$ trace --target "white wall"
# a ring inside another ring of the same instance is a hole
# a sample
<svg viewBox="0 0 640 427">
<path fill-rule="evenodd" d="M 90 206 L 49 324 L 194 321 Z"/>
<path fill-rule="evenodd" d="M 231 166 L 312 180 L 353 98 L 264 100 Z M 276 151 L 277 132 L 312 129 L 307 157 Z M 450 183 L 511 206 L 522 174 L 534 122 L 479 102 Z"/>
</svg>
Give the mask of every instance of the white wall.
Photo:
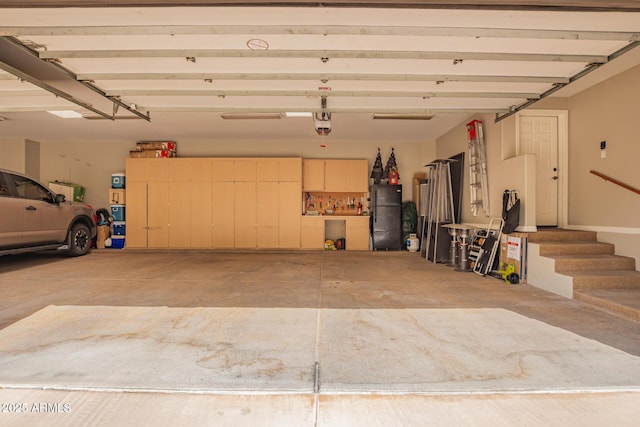
<svg viewBox="0 0 640 427">
<path fill-rule="evenodd" d="M 11 170 L 16 172 L 25 173 L 25 140 L 0 140 L 0 168 Z"/>
</svg>

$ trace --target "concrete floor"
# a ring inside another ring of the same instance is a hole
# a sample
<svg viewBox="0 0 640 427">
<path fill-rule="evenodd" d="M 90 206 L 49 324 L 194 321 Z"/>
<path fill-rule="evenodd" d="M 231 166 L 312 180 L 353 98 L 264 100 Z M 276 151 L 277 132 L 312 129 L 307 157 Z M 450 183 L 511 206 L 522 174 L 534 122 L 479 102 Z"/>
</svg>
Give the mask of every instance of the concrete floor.
<svg viewBox="0 0 640 427">
<path fill-rule="evenodd" d="M 405 252 L 239 252 L 159 251 L 103 250 L 78 258 L 66 258 L 54 253 L 0 257 L 0 328 L 5 328 L 49 305 L 84 306 L 317 308 L 341 309 L 503 308 L 640 357 L 640 330 L 638 323 L 608 313 L 582 302 L 561 297 L 527 285 L 508 285 L 494 278 L 484 278 L 472 273 L 459 273 L 443 265 L 427 262 L 416 254 Z M 257 396 L 217 396 L 233 402 L 210 401 L 215 397 L 174 396 L 172 404 L 184 409 L 187 401 L 194 417 L 189 425 L 211 425 L 211 419 L 233 425 L 248 425 L 250 413 L 257 417 L 252 421 L 275 425 L 291 424 L 302 425 L 376 425 L 362 419 L 363 414 L 373 414 L 376 408 L 387 408 L 386 416 L 396 416 L 391 424 L 378 417 L 378 425 L 417 425 L 428 416 L 440 417 L 442 426 L 448 422 L 485 425 L 508 425 L 517 420 L 520 425 L 554 425 L 542 420 L 556 419 L 559 425 L 567 425 L 566 420 L 581 421 L 580 425 L 601 425 L 593 416 L 594 404 L 600 417 L 617 425 L 633 425 L 640 415 L 640 392 L 604 394 L 548 395 L 542 390 L 531 395 L 484 394 L 480 396 L 378 396 L 378 400 L 365 396 L 326 396 L 321 400 L 304 395 L 293 403 L 285 396 L 274 396 L 272 400 Z M 96 420 L 122 425 L 119 414 L 128 413 L 139 405 L 164 405 L 168 396 L 131 393 L 102 394 L 95 392 L 0 389 L 0 402 L 22 399 L 72 402 L 74 408 L 103 401 L 102 410 L 93 414 Z M 70 412 L 62 425 L 87 425 L 87 409 Z M 12 417 L 0 412 L 0 425 L 23 425 L 28 418 Z M 53 425 L 50 419 L 30 413 L 29 424 Z M 345 416 L 354 408 L 358 408 L 358 422 Z M 212 414 L 203 409 L 203 405 L 218 409 Z M 495 330 L 495 340 L 500 341 L 500 330 Z M 445 413 L 459 418 L 442 418 Z M 104 405 L 115 405 L 106 410 Z"/>
</svg>

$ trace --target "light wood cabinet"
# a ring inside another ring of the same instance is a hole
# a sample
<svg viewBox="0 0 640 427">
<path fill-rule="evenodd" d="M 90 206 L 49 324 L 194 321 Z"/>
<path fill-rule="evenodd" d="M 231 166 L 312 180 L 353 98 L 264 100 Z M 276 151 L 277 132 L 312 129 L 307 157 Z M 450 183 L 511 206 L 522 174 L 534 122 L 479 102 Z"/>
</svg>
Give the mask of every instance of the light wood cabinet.
<svg viewBox="0 0 640 427">
<path fill-rule="evenodd" d="M 302 164 L 303 162 L 301 158 L 279 158 L 278 161 L 278 181 L 283 182 L 302 182 Z"/>
<path fill-rule="evenodd" d="M 259 182 L 277 182 L 279 179 L 279 162 L 277 158 L 266 158 L 264 159 L 258 159 L 256 166 L 256 180 Z"/>
<path fill-rule="evenodd" d="M 366 193 L 368 190 L 369 177 L 368 160 L 346 160 L 346 184 L 347 192 L 358 192 Z"/>
<path fill-rule="evenodd" d="M 133 248 L 147 248 L 147 225 L 147 182 L 141 182 L 133 180 L 126 183 L 126 193 L 128 200 L 126 207 L 126 247 Z M 137 173 L 137 167 L 134 167 Z"/>
<path fill-rule="evenodd" d="M 234 216 L 235 220 L 235 248 L 257 248 L 257 192 L 256 181 L 253 182 L 235 182 L 235 212 Z"/>
<path fill-rule="evenodd" d="M 347 175 L 347 168 L 349 165 L 349 161 L 345 160 L 325 160 L 325 180 L 324 191 L 329 192 L 348 192 Z"/>
<path fill-rule="evenodd" d="M 303 190 L 307 192 L 318 191 L 325 191 L 325 161 L 318 159 L 303 159 L 302 167 L 303 175 Z"/>
<path fill-rule="evenodd" d="M 301 217 L 301 233 L 300 240 L 302 249 L 323 249 L 325 240 L 324 217 Z"/>
<path fill-rule="evenodd" d="M 368 161 L 364 159 L 345 160 L 339 159 L 303 159 L 303 191 L 308 192 L 341 192 L 364 193 L 368 191 Z"/>
<path fill-rule="evenodd" d="M 369 234 L 370 236 L 369 220 L 369 216 L 359 216 L 353 217 L 346 218 L 346 250 L 369 250 Z"/>
<path fill-rule="evenodd" d="M 302 158 L 247 158 L 243 159 L 225 158 L 179 158 L 175 159 L 127 159 L 127 176 L 131 178 L 127 185 L 127 194 L 131 197 L 127 205 L 127 246 L 144 248 L 300 248 L 300 223 L 302 192 Z"/>
<path fill-rule="evenodd" d="M 301 217 L 301 194 L 302 190 L 301 182 L 279 182 L 278 187 L 278 248 L 296 249 L 300 248 L 301 240 L 301 235 L 300 225 Z"/>
<path fill-rule="evenodd" d="M 278 196 L 279 182 L 257 182 L 257 248 L 278 248 L 278 228 L 279 206 Z"/>
<path fill-rule="evenodd" d="M 190 221 L 191 216 L 190 207 L 190 190 L 189 192 L 190 183 L 185 181 L 169 181 L 168 186 L 169 191 L 168 198 L 168 247 L 173 248 L 186 248 L 191 247 L 190 241 L 191 236 Z M 188 177 L 187 173 L 184 178 Z"/>
<path fill-rule="evenodd" d="M 233 248 L 235 244 L 234 242 L 235 222 L 234 214 L 235 214 L 235 182 L 213 182 L 212 184 L 212 192 L 211 196 L 212 204 L 212 218 L 211 223 L 212 247 L 217 248 Z"/>
<path fill-rule="evenodd" d="M 256 182 L 257 178 L 257 161 L 254 159 L 234 159 L 234 182 Z"/>
<path fill-rule="evenodd" d="M 167 182 L 149 181 L 147 189 L 147 202 L 148 246 L 154 248 L 168 248 L 168 229 L 169 219 L 168 215 L 169 193 Z"/>
<path fill-rule="evenodd" d="M 194 181 L 190 183 L 188 191 L 189 193 L 189 223 L 190 247 L 195 248 L 208 248 L 212 247 L 212 234 L 210 231 L 212 228 L 212 206 L 213 200 L 212 183 L 209 179 L 204 181 Z"/>
<path fill-rule="evenodd" d="M 212 159 L 212 180 L 218 182 L 234 182 L 234 173 L 235 163 L 233 159 Z"/>
</svg>

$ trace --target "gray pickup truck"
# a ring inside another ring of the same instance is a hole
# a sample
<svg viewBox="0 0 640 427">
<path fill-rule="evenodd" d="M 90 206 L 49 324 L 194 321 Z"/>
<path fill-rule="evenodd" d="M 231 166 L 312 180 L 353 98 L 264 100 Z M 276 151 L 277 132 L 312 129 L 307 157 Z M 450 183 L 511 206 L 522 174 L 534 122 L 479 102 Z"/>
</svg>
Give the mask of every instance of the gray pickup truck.
<svg viewBox="0 0 640 427">
<path fill-rule="evenodd" d="M 93 209 L 85 204 L 65 200 L 64 195 L 54 193 L 45 186 L 19 173 L 0 169 L 0 255 L 3 255 L 52 249 L 63 249 L 71 256 L 85 255 L 90 249 L 92 241 L 96 234 L 96 228 Z"/>
</svg>

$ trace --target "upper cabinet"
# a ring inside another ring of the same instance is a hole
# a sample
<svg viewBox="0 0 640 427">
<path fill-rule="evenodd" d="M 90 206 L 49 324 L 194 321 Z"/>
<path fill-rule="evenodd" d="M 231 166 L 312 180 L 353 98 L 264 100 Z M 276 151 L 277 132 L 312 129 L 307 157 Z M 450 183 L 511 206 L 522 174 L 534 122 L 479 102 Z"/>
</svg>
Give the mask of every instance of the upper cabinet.
<svg viewBox="0 0 640 427">
<path fill-rule="evenodd" d="M 303 159 L 303 190 L 307 192 L 354 192 L 363 193 L 368 191 L 368 160 L 341 160 Z"/>
<path fill-rule="evenodd" d="M 303 159 L 302 171 L 303 181 L 303 191 L 309 192 L 312 191 L 324 191 L 325 183 L 325 161 L 320 159 Z"/>
</svg>

